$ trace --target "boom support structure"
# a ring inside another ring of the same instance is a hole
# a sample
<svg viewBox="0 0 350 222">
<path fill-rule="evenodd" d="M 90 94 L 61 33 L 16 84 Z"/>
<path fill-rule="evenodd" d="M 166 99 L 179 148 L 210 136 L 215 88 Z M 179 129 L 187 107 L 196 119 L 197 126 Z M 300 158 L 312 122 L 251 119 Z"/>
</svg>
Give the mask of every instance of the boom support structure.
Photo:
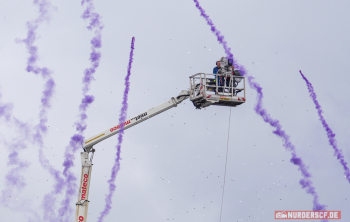
<svg viewBox="0 0 350 222">
<path fill-rule="evenodd" d="M 81 152 L 82 169 L 81 174 L 80 188 L 79 191 L 78 201 L 76 204 L 76 209 L 75 222 L 86 222 L 87 218 L 89 200 L 88 199 L 90 183 L 92 166 L 92 159 L 94 151 L 93 149 L 92 151 L 92 155 L 90 159 L 89 158 L 89 153 L 87 152 Z"/>
<path fill-rule="evenodd" d="M 93 155 L 95 151 L 93 148 L 94 145 L 120 132 L 121 127 L 120 123 L 96 135 L 85 140 L 83 146 L 85 152 L 81 153 L 82 168 L 80 186 L 78 200 L 76 210 L 75 222 L 86 222 L 87 220 L 88 207 L 89 201 L 88 199 L 90 183 L 91 178 L 92 162 Z M 189 91 L 183 89 L 180 94 L 176 98 L 172 97 L 171 99 L 136 116 L 123 122 L 125 130 L 140 123 L 169 109 L 175 107 L 180 103 L 190 97 Z M 92 152 L 90 160 L 89 157 L 89 153 Z"/>
</svg>

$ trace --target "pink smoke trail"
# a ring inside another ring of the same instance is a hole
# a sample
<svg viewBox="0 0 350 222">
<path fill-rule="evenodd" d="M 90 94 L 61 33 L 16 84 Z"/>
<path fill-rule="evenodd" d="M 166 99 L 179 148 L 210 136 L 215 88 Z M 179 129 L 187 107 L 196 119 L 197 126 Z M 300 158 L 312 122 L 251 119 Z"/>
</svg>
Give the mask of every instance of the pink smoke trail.
<svg viewBox="0 0 350 222">
<path fill-rule="evenodd" d="M 82 91 L 83 98 L 79 106 L 79 119 L 75 123 L 77 133 L 70 138 L 70 142 L 65 151 L 65 159 L 63 163 L 64 170 L 63 174 L 65 178 L 66 188 L 65 198 L 62 202 L 59 211 L 59 215 L 62 221 L 68 221 L 70 216 L 73 211 L 71 204 L 72 199 L 75 198 L 78 190 L 77 179 L 71 169 L 74 165 L 75 154 L 82 145 L 84 140 L 83 134 L 87 126 L 86 122 L 87 116 L 86 112 L 89 106 L 94 100 L 94 96 L 87 94 L 90 88 L 91 83 L 94 78 L 94 74 L 99 65 L 101 54 L 98 50 L 101 46 L 101 32 L 103 28 L 102 22 L 100 21 L 101 17 L 98 13 L 94 12 L 94 5 L 92 0 L 84 0 L 80 3 L 87 6 L 83 13 L 82 18 L 89 21 L 87 28 L 95 33 L 95 35 L 91 41 L 91 47 L 92 51 L 90 55 L 91 66 L 84 70 L 84 75 L 82 80 L 83 84 Z"/>
<path fill-rule="evenodd" d="M 116 188 L 115 182 L 117 174 L 120 169 L 120 162 L 121 145 L 123 141 L 124 129 L 124 124 L 127 116 L 128 102 L 127 104 L 130 83 L 129 81 L 131 73 L 131 69 L 133 60 L 133 55 L 135 38 L 133 36 L 131 44 L 131 48 L 128 67 L 127 74 L 125 78 L 125 90 L 124 90 L 122 106 L 120 115 L 119 120 L 119 125 L 121 126 L 120 131 L 118 135 L 118 143 L 116 147 L 117 151 L 114 164 L 111 171 L 111 176 L 109 180 L 108 179 L 109 188 L 109 192 L 106 196 L 105 201 L 105 205 L 104 209 L 100 214 L 99 219 L 98 217 L 98 222 L 102 222 L 104 219 L 109 213 L 111 208 L 113 195 Z"/>
<path fill-rule="evenodd" d="M 317 194 L 314 187 L 312 185 L 312 181 L 310 180 L 311 174 L 308 172 L 307 167 L 303 162 L 301 158 L 297 156 L 294 145 L 290 142 L 290 136 L 286 134 L 278 120 L 272 118 L 266 109 L 262 108 L 262 102 L 263 96 L 262 87 L 256 82 L 254 82 L 254 77 L 248 75 L 246 70 L 243 66 L 238 64 L 235 60 L 231 52 L 231 48 L 228 47 L 223 35 L 220 32 L 214 25 L 214 24 L 199 3 L 198 0 L 194 0 L 195 3 L 200 12 L 202 17 L 206 20 L 207 24 L 211 27 L 211 31 L 215 34 L 219 43 L 223 45 L 226 54 L 228 59 L 233 59 L 233 65 L 239 69 L 243 76 L 247 76 L 250 87 L 254 89 L 257 93 L 257 102 L 255 106 L 255 112 L 263 118 L 263 120 L 275 129 L 273 133 L 278 136 L 283 140 L 283 145 L 286 149 L 290 151 L 292 155 L 291 162 L 299 167 L 303 178 L 299 182 L 303 189 L 306 189 L 306 192 L 311 194 L 313 197 L 313 210 L 317 211 L 321 210 L 325 210 L 326 206 L 319 203 Z"/>
<path fill-rule="evenodd" d="M 325 130 L 326 130 L 328 139 L 330 144 L 333 148 L 335 153 L 334 154 L 337 158 L 343 167 L 345 172 L 344 173 L 349 183 L 350 183 L 350 171 L 346 161 L 345 162 L 344 157 L 341 149 L 338 149 L 337 142 L 335 138 L 335 135 L 327 123 L 325 119 L 322 114 L 323 113 L 322 108 L 317 99 L 317 96 L 312 85 L 302 72 L 301 73 L 301 70 L 299 71 L 302 77 L 305 81 L 306 82 L 309 93 L 314 103 L 320 120 Z"/>
</svg>

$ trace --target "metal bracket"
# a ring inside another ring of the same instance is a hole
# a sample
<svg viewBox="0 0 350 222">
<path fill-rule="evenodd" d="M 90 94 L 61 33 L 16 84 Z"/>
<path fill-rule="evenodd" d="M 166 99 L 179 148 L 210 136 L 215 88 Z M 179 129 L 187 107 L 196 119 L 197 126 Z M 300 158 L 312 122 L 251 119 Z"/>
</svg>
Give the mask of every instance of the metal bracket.
<svg viewBox="0 0 350 222">
<path fill-rule="evenodd" d="M 87 202 L 91 202 L 87 200 L 81 200 L 77 202 L 76 205 L 84 205 L 86 201 Z"/>
<path fill-rule="evenodd" d="M 91 164 L 94 156 L 95 149 L 92 148 L 91 152 L 92 152 L 90 159 Z"/>
<path fill-rule="evenodd" d="M 81 160 L 83 168 L 85 166 L 87 167 L 92 165 L 91 160 L 89 158 L 89 153 L 87 152 L 81 152 Z"/>
<path fill-rule="evenodd" d="M 90 150 L 94 148 L 92 146 L 90 147 L 86 147 L 84 148 L 85 152 L 91 153 L 90 152 L 92 151 Z"/>
<path fill-rule="evenodd" d="M 177 103 L 174 97 L 171 98 L 171 99 L 173 102 L 175 107 L 177 107 Z"/>
</svg>

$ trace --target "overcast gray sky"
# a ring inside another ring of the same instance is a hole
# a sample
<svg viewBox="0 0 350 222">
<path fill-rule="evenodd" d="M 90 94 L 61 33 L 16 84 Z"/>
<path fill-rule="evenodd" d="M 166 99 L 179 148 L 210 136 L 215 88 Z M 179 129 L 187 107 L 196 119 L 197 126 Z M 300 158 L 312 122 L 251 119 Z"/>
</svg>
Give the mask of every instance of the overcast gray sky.
<svg viewBox="0 0 350 222">
<path fill-rule="evenodd" d="M 253 0 L 243 1 L 215 0 L 200 0 L 201 4 L 226 39 L 235 57 L 262 86 L 264 94 L 264 106 L 282 125 L 312 174 L 312 180 L 322 204 L 328 205 L 327 210 L 342 210 L 342 221 L 350 221 L 350 185 L 344 177 L 342 167 L 335 158 L 299 70 L 312 82 L 327 121 L 335 133 L 346 160 L 350 162 L 349 137 L 349 101 L 350 18 L 348 1 Z M 208 222 L 219 221 L 230 108 L 213 106 L 197 111 L 188 99 L 180 105 L 126 131 L 122 148 L 121 170 L 117 177 L 112 211 L 105 221 L 157 221 Z M 137 115 L 177 95 L 180 91 L 189 87 L 189 76 L 199 72 L 211 72 L 216 62 L 225 53 L 191 0 L 111 1 L 95 1 L 95 11 L 101 15 L 104 26 L 102 33 L 101 61 L 90 90 L 96 99 L 88 111 L 86 137 L 90 137 L 118 123 L 130 49 L 131 37 L 135 37 L 134 63 L 131 72 L 128 117 Z M 256 95 L 248 86 L 246 103 L 232 109 L 226 184 L 221 221 L 273 221 L 275 210 L 312 210 L 312 197 L 299 186 L 301 175 L 297 167 L 289 162 L 291 155 L 282 145 L 282 141 L 272 133 L 272 129 L 253 111 Z M 89 66 L 90 41 L 93 36 L 81 16 L 84 9 L 78 1 L 52 0 L 53 9 L 50 22 L 43 22 L 37 30 L 39 37 L 35 43 L 38 47 L 39 65 L 51 69 L 57 85 L 49 115 L 49 131 L 45 139 L 45 154 L 56 169 L 62 170 L 63 152 L 75 130 L 72 126 L 77 119 L 81 93 L 83 70 Z M 31 1 L 1 0 L 0 17 L 0 83 L 1 103 L 13 103 L 13 116 L 32 125 L 37 125 L 43 81 L 41 77 L 25 71 L 28 54 L 24 44 L 17 44 L 14 39 L 27 37 L 26 22 L 38 17 L 38 9 Z M 34 217 L 33 213 L 23 209 L 23 205 L 42 216 L 42 197 L 52 190 L 53 178 L 38 164 L 38 147 L 28 142 L 28 147 L 20 153 L 20 158 L 31 163 L 27 170 L 20 172 L 27 184 L 21 191 L 16 190 L 9 207 L 0 206 L 1 221 L 27 221 Z M 103 204 L 118 137 L 112 137 L 96 146 L 90 189 L 88 221 L 96 221 Z M 5 176 L 12 168 L 8 165 L 8 142 L 19 137 L 15 127 L 1 119 L 0 130 L 0 190 L 6 189 Z M 77 157 L 73 171 L 79 176 L 81 164 Z M 61 201 L 63 196 L 59 194 L 57 201 Z"/>
</svg>

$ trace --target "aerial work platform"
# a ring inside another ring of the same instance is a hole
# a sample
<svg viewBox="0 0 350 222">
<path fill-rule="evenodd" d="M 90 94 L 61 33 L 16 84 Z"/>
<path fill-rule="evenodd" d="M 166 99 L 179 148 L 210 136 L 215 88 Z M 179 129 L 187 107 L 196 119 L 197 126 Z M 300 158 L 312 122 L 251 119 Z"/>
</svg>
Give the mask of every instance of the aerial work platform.
<svg viewBox="0 0 350 222">
<path fill-rule="evenodd" d="M 204 73 L 198 73 L 189 77 L 190 79 L 190 99 L 193 103 L 196 108 L 199 109 L 212 105 L 227 106 L 234 107 L 240 105 L 246 101 L 245 85 L 245 77 L 241 75 L 240 71 L 234 68 L 233 64 L 233 60 L 223 57 L 218 61 L 216 63 L 217 67 L 213 69 L 214 74 Z"/>
<path fill-rule="evenodd" d="M 178 96 L 172 97 L 167 101 L 156 106 L 131 118 L 126 119 L 124 123 L 119 123 L 91 137 L 85 139 L 82 145 L 84 150 L 81 154 L 82 167 L 78 200 L 76 204 L 76 213 L 75 222 L 86 222 L 87 220 L 89 200 L 88 198 L 89 194 L 93 156 L 95 151 L 94 146 L 104 140 L 114 135 L 119 133 L 122 129 L 125 130 L 151 118 L 168 110 L 175 107 L 186 99 L 190 98 L 196 108 L 199 109 L 212 105 L 227 106 L 231 106 L 229 107 L 240 105 L 246 101 L 245 84 L 245 77 L 241 76 L 239 70 L 235 70 L 230 61 L 223 56 L 220 61 L 222 65 L 217 74 L 200 73 L 190 76 L 190 90 L 182 90 Z M 88 157 L 91 152 L 90 158 Z"/>
<path fill-rule="evenodd" d="M 228 106 L 235 106 L 243 104 L 246 100 L 245 85 L 245 77 L 238 75 L 233 75 L 230 73 L 218 74 L 198 73 L 189 77 L 190 79 L 190 99 L 193 103 L 196 108 L 200 109 L 211 105 Z M 218 79 L 222 77 L 222 83 L 220 86 Z"/>
</svg>

